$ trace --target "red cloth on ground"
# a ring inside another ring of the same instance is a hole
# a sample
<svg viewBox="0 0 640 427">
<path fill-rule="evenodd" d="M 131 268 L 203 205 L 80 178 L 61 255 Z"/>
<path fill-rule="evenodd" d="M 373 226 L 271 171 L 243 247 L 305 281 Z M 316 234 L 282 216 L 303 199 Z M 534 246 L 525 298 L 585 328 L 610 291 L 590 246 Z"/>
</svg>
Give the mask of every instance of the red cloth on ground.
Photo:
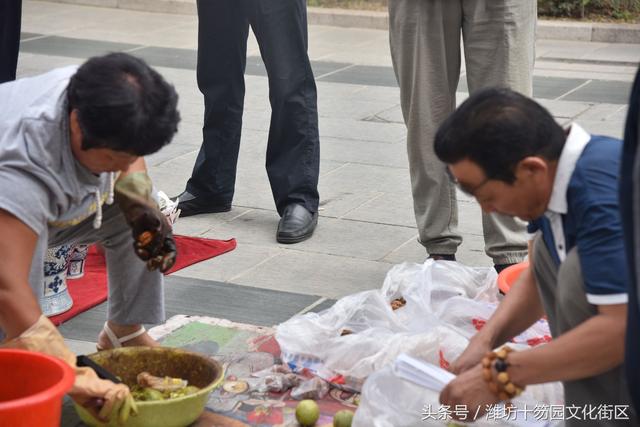
<svg viewBox="0 0 640 427">
<path fill-rule="evenodd" d="M 67 280 L 68 289 L 74 303 L 71 310 L 49 318 L 54 324 L 58 325 L 91 308 L 107 300 L 107 281 L 106 266 L 104 256 L 97 249 L 94 244 L 90 249 L 85 262 L 84 276 L 78 279 Z M 235 239 L 225 240 L 227 241 L 183 236 L 175 236 L 178 252 L 178 256 L 175 264 L 167 274 L 173 273 L 198 262 L 212 258 L 235 249 L 236 245 Z M 134 253 L 132 248 L 132 257 Z"/>
</svg>

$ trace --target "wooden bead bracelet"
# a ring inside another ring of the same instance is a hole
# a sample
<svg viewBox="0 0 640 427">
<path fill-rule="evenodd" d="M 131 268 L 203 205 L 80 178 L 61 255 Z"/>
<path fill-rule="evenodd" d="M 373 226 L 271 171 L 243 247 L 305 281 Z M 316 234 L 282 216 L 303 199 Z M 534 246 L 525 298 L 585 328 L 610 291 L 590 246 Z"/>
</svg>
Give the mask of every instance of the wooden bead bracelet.
<svg viewBox="0 0 640 427">
<path fill-rule="evenodd" d="M 515 397 L 519 396 L 523 392 L 524 388 L 518 386 L 511 382 L 507 370 L 510 365 L 507 360 L 508 354 L 514 350 L 509 347 L 505 346 L 498 350 L 489 352 L 482 358 L 483 377 L 488 384 L 488 388 L 502 401 L 509 401 Z M 497 373 L 495 382 L 493 379 L 492 367 Z"/>
</svg>

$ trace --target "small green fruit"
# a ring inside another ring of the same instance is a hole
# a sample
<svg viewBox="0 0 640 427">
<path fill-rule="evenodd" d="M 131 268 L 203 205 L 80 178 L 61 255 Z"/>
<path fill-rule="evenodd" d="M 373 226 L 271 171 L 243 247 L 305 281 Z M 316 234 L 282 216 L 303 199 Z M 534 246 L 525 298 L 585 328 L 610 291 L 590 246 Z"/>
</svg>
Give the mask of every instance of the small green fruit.
<svg viewBox="0 0 640 427">
<path fill-rule="evenodd" d="M 333 422 L 333 427 L 351 427 L 354 414 L 351 410 L 340 410 L 334 415 Z"/>
<path fill-rule="evenodd" d="M 143 400 L 146 401 L 157 401 L 164 400 L 164 396 L 163 395 L 160 391 L 150 388 L 146 387 L 148 388 L 144 388 L 143 393 Z"/>
<path fill-rule="evenodd" d="M 297 421 L 304 427 L 309 427 L 314 426 L 318 419 L 319 419 L 320 413 L 319 407 L 315 401 L 307 399 L 308 400 L 303 400 L 297 405 L 295 413 Z"/>
</svg>

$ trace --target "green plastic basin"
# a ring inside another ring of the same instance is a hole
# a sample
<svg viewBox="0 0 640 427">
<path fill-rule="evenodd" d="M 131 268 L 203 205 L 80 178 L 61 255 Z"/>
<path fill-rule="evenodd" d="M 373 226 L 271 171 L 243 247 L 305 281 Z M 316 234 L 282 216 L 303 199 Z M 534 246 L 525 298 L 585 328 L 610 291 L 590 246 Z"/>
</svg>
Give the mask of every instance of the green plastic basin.
<svg viewBox="0 0 640 427">
<path fill-rule="evenodd" d="M 94 353 L 88 356 L 95 362 L 115 374 L 126 384 L 131 386 L 135 384 L 138 373 L 145 371 L 157 376 L 179 377 L 188 380 L 189 384 L 201 388 L 198 392 L 187 396 L 159 401 L 137 401 L 138 416 L 130 416 L 125 424 L 118 424 L 115 419 L 108 423 L 103 423 L 93 418 L 89 412 L 79 405 L 75 405 L 76 410 L 82 421 L 91 426 L 158 427 L 185 427 L 194 422 L 203 411 L 210 394 L 224 379 L 223 367 L 220 363 L 205 355 L 167 347 L 126 347 Z"/>
</svg>

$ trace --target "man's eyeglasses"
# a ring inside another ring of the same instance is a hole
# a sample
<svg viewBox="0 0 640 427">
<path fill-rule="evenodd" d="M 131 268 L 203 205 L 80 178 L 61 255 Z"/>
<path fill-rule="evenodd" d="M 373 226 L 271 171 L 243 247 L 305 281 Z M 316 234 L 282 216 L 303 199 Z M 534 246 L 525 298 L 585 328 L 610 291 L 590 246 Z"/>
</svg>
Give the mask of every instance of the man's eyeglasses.
<svg viewBox="0 0 640 427">
<path fill-rule="evenodd" d="M 472 197 L 475 197 L 475 193 L 491 179 L 490 177 L 486 177 L 482 182 L 472 187 L 470 187 L 458 181 L 458 180 L 452 173 L 448 166 L 445 169 L 448 176 L 453 183 L 465 194 Z"/>
</svg>

